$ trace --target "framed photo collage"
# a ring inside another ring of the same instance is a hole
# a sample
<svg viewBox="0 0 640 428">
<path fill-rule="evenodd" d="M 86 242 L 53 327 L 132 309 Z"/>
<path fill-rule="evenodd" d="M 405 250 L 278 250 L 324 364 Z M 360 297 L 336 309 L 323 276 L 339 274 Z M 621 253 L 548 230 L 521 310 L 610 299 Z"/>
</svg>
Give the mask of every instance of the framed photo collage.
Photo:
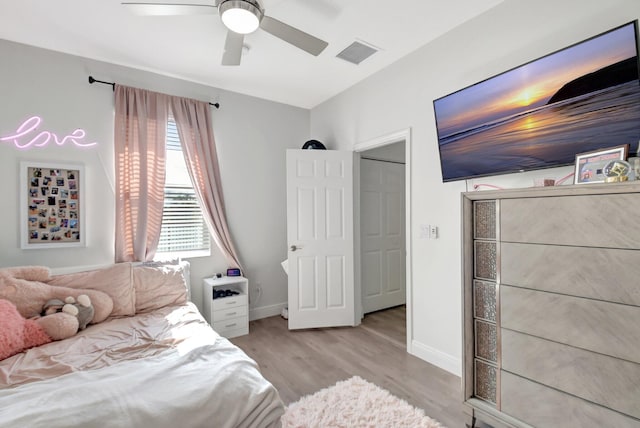
<svg viewBox="0 0 640 428">
<path fill-rule="evenodd" d="M 80 165 L 30 162 L 21 162 L 21 235 L 22 249 L 74 246 L 84 246 L 84 224 L 83 207 L 84 167 Z"/>
</svg>

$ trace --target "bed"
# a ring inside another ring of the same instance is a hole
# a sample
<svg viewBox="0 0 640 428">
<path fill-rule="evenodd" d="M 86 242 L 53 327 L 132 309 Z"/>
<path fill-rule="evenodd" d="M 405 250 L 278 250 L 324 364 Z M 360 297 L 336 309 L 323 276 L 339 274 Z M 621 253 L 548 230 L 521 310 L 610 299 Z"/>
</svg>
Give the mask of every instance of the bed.
<svg viewBox="0 0 640 428">
<path fill-rule="evenodd" d="M 184 279 L 186 264 L 176 266 L 119 264 L 107 269 L 53 276 L 52 285 L 80 285 L 86 288 L 109 289 L 124 305 L 114 305 L 114 316 L 101 323 L 92 325 L 70 338 L 40 346 L 0 361 L 0 426 L 5 427 L 208 427 L 278 427 L 284 408 L 277 391 L 260 373 L 257 364 L 236 346 L 216 333 L 202 317 L 195 306 L 187 300 L 188 288 Z M 122 315 L 128 311 L 134 314 Z"/>
</svg>

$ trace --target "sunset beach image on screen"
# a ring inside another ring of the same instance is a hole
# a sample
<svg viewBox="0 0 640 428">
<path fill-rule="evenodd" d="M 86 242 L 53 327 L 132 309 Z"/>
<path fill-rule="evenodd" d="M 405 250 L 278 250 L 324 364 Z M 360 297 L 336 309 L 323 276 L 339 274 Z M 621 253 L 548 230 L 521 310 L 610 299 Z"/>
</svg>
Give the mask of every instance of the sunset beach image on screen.
<svg viewBox="0 0 640 428">
<path fill-rule="evenodd" d="M 631 152 L 636 151 L 640 137 L 640 88 L 638 73 L 637 22 L 632 22 L 435 100 L 434 104 L 443 181 L 448 181 L 573 164 L 576 154 L 629 143 Z"/>
</svg>

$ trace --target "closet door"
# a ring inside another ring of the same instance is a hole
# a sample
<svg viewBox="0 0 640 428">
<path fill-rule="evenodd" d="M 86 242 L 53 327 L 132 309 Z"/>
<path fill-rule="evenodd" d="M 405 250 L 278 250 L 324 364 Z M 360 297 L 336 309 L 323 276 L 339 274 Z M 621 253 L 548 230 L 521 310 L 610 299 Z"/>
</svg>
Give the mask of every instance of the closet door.
<svg viewBox="0 0 640 428">
<path fill-rule="evenodd" d="M 406 302 L 405 267 L 405 165 L 378 160 L 362 159 L 360 163 L 361 213 L 361 271 L 363 304 L 364 314 L 404 304 Z"/>
</svg>

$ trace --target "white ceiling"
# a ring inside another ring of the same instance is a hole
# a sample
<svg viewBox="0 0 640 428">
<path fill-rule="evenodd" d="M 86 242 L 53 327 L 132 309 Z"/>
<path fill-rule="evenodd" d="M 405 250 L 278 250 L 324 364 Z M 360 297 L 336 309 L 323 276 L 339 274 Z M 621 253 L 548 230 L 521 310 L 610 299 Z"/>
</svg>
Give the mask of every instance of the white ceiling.
<svg viewBox="0 0 640 428">
<path fill-rule="evenodd" d="M 203 15 L 160 17 L 143 17 L 133 15 L 116 0 L 0 0 L 0 38 L 94 59 L 141 69 L 305 108 L 312 108 L 457 26 L 502 2 L 497 0 L 262 0 L 266 14 L 329 42 L 329 47 L 316 58 L 260 30 L 245 37 L 245 43 L 251 48 L 238 67 L 220 66 L 226 31 L 218 15 Z M 355 40 L 359 40 L 378 47 L 380 51 L 357 66 L 334 57 Z M 168 3 L 207 3 L 206 0 L 156 0 Z"/>
</svg>

